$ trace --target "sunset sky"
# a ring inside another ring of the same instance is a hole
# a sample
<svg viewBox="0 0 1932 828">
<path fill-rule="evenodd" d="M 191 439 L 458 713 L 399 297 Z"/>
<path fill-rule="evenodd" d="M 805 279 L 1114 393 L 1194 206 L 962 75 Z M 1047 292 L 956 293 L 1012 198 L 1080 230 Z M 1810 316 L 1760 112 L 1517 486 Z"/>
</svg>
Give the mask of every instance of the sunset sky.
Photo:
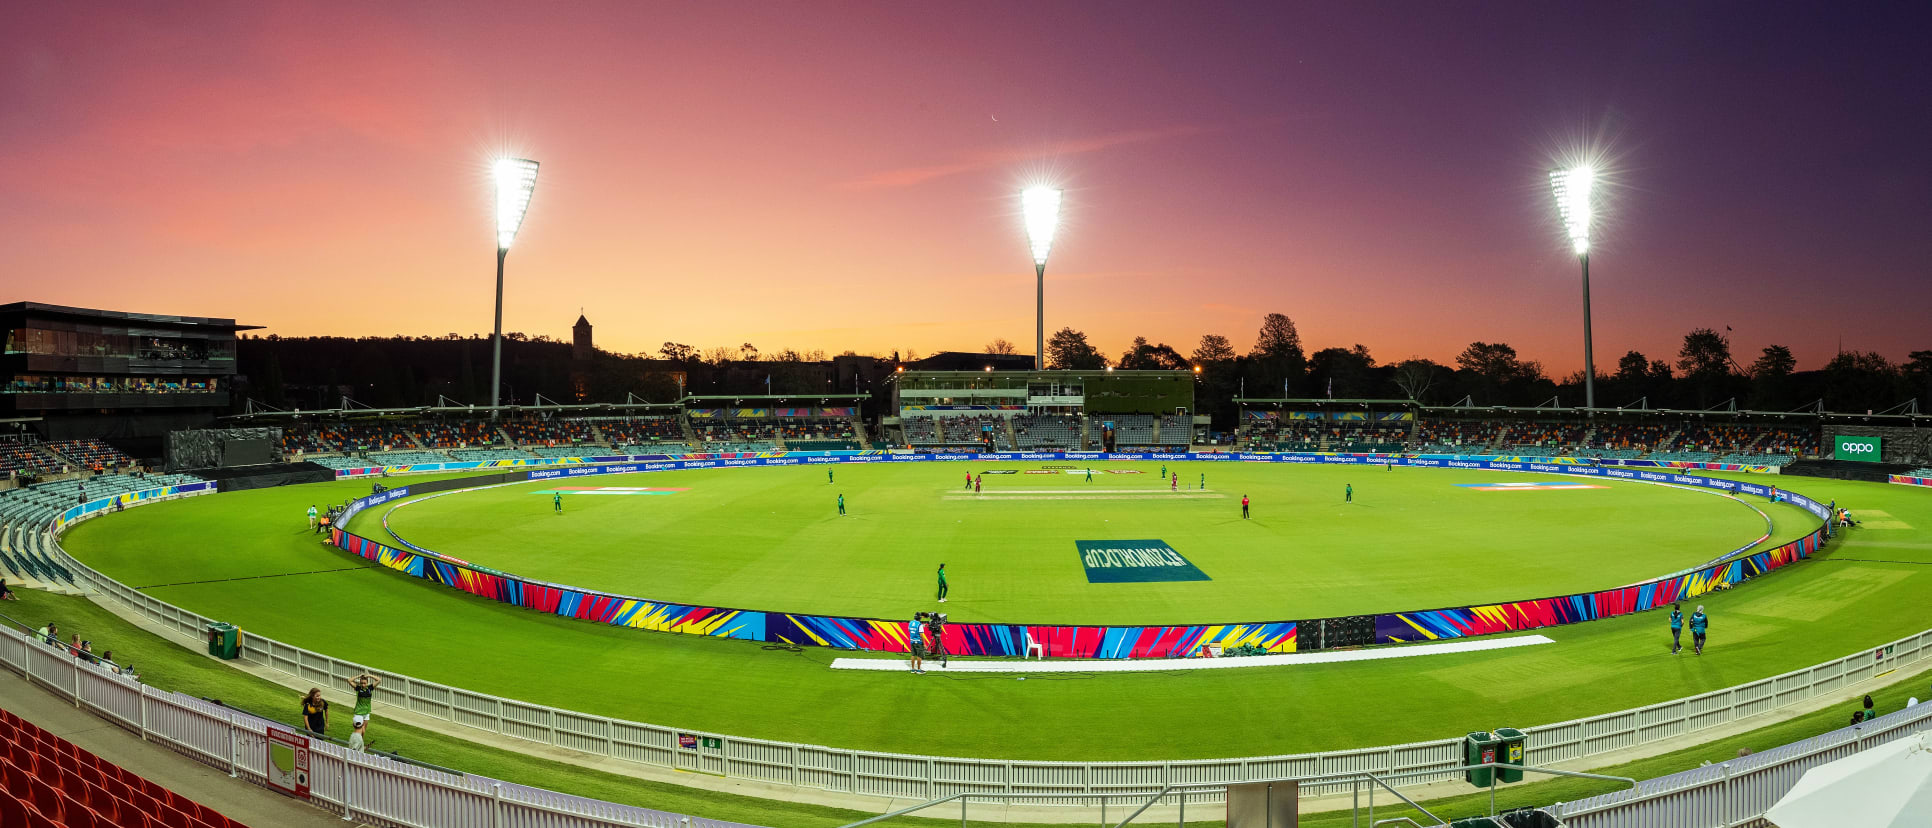
<svg viewBox="0 0 1932 828">
<path fill-rule="evenodd" d="M 505 329 L 563 338 L 582 307 L 605 349 L 654 352 L 662 342 L 866 352 L 975 350 L 995 336 L 1033 347 L 1033 273 L 1017 211 L 1020 186 L 1043 181 L 1066 187 L 1066 220 L 1047 269 L 1047 329 L 1082 328 L 1112 357 L 1137 334 L 1191 351 L 1202 333 L 1224 333 L 1245 351 L 1265 312 L 1289 313 L 1310 349 L 1363 342 L 1384 362 L 1419 355 L 1446 361 L 1471 340 L 1506 341 L 1559 375 L 1581 367 L 1578 267 L 1558 229 L 1545 171 L 1584 148 L 1605 159 L 1609 205 L 1591 257 L 1598 370 L 1628 349 L 1672 356 L 1687 329 L 1730 326 L 1741 363 L 1771 341 L 1792 346 L 1803 369 L 1819 367 L 1842 345 L 1898 358 L 1932 346 L 1932 7 L 1924 4 L 1603 3 L 476 3 L 125 4 L 108 14 L 54 2 L 16 5 L 0 29 L 1 299 L 234 318 L 285 336 L 487 333 L 494 268 L 488 159 L 511 152 L 543 164 L 528 220 L 509 257 Z"/>
</svg>

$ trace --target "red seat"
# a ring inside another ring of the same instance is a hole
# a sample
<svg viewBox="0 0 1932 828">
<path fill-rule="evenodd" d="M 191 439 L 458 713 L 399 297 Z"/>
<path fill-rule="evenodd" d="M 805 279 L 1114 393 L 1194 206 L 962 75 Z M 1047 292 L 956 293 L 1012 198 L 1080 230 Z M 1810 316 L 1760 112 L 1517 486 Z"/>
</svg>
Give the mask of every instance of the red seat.
<svg viewBox="0 0 1932 828">
<path fill-rule="evenodd" d="M 26 824 L 29 806 L 10 792 L 14 790 L 10 784 L 7 790 L 0 790 L 0 823 L 9 826 Z"/>
<path fill-rule="evenodd" d="M 31 800 L 35 810 L 52 820 L 58 822 L 62 821 L 62 817 L 64 802 L 60 794 L 53 786 L 41 781 L 35 781 L 30 785 L 32 793 Z"/>
<path fill-rule="evenodd" d="M 118 816 L 121 802 L 99 785 L 89 785 L 86 800 L 88 807 L 111 822 L 119 822 Z"/>
<path fill-rule="evenodd" d="M 59 822 L 35 810 L 28 810 L 27 815 L 26 828 L 65 828 Z"/>
<path fill-rule="evenodd" d="M 55 755 L 55 764 L 63 770 L 70 771 L 77 771 L 79 766 L 77 761 L 70 751 L 64 750 L 58 750 Z"/>
<path fill-rule="evenodd" d="M 178 809 L 171 807 L 163 807 L 158 814 L 161 824 L 167 828 L 192 828 L 194 820 L 190 816 Z"/>
<path fill-rule="evenodd" d="M 129 792 L 128 800 L 132 803 L 137 811 L 149 816 L 158 816 L 165 806 L 149 795 L 143 790 L 133 787 Z"/>
</svg>

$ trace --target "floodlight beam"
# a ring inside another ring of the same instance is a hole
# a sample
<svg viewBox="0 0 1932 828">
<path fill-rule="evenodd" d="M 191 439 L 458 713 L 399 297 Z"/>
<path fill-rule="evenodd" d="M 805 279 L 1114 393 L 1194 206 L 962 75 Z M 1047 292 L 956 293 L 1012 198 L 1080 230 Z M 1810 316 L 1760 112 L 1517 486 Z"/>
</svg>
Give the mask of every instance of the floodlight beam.
<svg viewBox="0 0 1932 828">
<path fill-rule="evenodd" d="M 1022 208 L 1029 244 L 1036 268 L 1036 370 L 1044 369 L 1044 269 L 1056 232 L 1063 190 L 1047 187 L 1031 187 L 1022 192 Z"/>
</svg>

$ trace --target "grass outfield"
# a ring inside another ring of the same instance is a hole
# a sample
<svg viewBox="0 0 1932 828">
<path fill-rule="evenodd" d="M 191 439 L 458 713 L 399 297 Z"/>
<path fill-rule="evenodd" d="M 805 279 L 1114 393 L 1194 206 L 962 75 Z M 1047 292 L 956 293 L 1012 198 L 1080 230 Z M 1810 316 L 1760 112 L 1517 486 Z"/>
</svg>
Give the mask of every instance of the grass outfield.
<svg viewBox="0 0 1932 828">
<path fill-rule="evenodd" d="M 446 733 L 385 719 L 373 733 L 370 747 L 450 768 L 582 796 L 722 820 L 790 828 L 834 828 L 866 816 L 853 811 L 761 799 L 629 777 L 450 738 Z M 0 612 L 28 624 L 55 620 L 63 629 L 83 631 L 97 641 L 140 660 L 144 681 L 158 688 L 223 700 L 226 704 L 291 725 L 299 725 L 293 691 L 247 674 L 139 629 L 86 600 L 23 590 L 19 603 L 0 606 Z M 1732 758 L 1741 747 L 1763 750 L 1842 727 L 1852 705 L 1846 703 L 1670 753 L 1597 769 L 1600 773 L 1646 779 Z M 1571 801 L 1620 787 L 1590 780 L 1564 779 L 1499 788 L 1495 801 L 1503 808 Z M 1932 670 L 1911 675 L 1891 675 L 1859 690 L 1871 694 L 1881 714 L 1899 710 L 1908 696 L 1922 696 Z M 1435 814 L 1451 818 L 1487 812 L 1487 793 L 1471 793 L 1423 802 Z M 1298 824 L 1307 828 L 1359 828 L 1346 811 L 1304 814 Z M 340 706 L 330 720 L 330 735 L 346 739 L 350 722 Z M 956 819 L 900 819 L 890 825 L 955 826 Z M 1406 809 L 1378 802 L 1377 819 L 1412 815 Z M 1201 828 L 1226 824 L 1218 820 L 1188 823 Z M 335 703 L 346 704 L 349 699 L 331 687 Z M 1189 810 L 1195 815 L 1213 815 L 1213 807 Z M 1025 824 L 998 823 L 1006 828 L 1029 828 Z"/>
<path fill-rule="evenodd" d="M 846 747 L 947 755 L 1078 760 L 1200 758 L 1300 752 L 1431 739 L 1504 723 L 1539 724 L 1616 710 L 1721 688 L 1832 658 L 1932 626 L 1932 537 L 1926 491 L 1901 487 L 1808 478 L 1789 482 L 1799 492 L 1848 504 L 1872 523 L 1818 557 L 1737 589 L 1705 597 L 1712 616 L 1712 648 L 1703 658 L 1668 655 L 1662 615 L 1651 613 L 1545 630 L 1558 644 L 1507 651 L 1290 668 L 1260 668 L 1175 674 L 1076 675 L 1016 682 L 1011 677 L 872 674 L 825 669 L 843 650 L 770 651 L 757 644 L 643 632 L 567 620 L 490 602 L 370 566 L 290 526 L 310 503 L 336 501 L 367 491 L 366 480 L 279 488 L 168 502 L 86 522 L 68 536 L 68 551 L 127 583 L 146 586 L 156 597 L 290 643 L 472 690 L 658 724 Z M 1776 538 L 1789 539 L 1809 529 L 1794 513 L 1778 511 Z"/>
<path fill-rule="evenodd" d="M 824 466 L 680 471 L 518 484 L 423 498 L 358 518 L 352 530 L 384 541 L 383 516 L 395 533 L 425 548 L 540 580 L 682 603 L 815 614 L 897 618 L 932 608 L 936 566 L 944 561 L 952 588 L 946 610 L 955 621 L 1132 625 L 1272 621 L 1463 605 L 1571 593 L 1641 581 L 1709 561 L 1765 534 L 1765 517 L 1737 500 L 1683 488 L 1503 472 L 1218 463 L 1095 462 L 1093 477 L 1030 463 L 944 463 L 837 466 L 834 486 Z M 1213 580 L 1089 584 L 1076 540 L 1162 539 Z M 982 492 L 961 489 L 967 469 L 1046 472 L 983 476 Z M 1544 481 L 1596 488 L 1542 489 L 1523 485 Z M 1253 520 L 1239 517 L 1243 494 L 1255 503 Z M 1162 469 L 1178 472 L 1183 489 L 1170 489 Z M 645 487 L 662 494 L 589 494 Z M 562 492 L 563 514 L 554 513 L 551 492 Z M 837 495 L 847 498 L 847 515 L 836 512 Z"/>
</svg>

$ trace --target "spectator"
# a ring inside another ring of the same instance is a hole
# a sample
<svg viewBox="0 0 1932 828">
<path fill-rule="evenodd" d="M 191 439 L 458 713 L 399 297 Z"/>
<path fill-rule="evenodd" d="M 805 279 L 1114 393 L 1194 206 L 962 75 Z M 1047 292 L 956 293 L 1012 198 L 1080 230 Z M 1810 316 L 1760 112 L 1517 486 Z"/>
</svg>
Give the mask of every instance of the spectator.
<svg viewBox="0 0 1932 828">
<path fill-rule="evenodd" d="M 56 624 L 50 621 L 44 626 L 35 632 L 47 645 L 56 647 L 60 646 L 58 634 L 59 630 Z"/>
<path fill-rule="evenodd" d="M 319 688 L 312 688 L 302 701 L 301 706 L 304 725 L 309 731 L 318 735 L 326 734 L 329 704 L 323 697 Z"/>
<path fill-rule="evenodd" d="M 13 592 L 7 585 L 4 578 L 0 578 L 0 600 L 17 600 L 17 596 Z"/>
<path fill-rule="evenodd" d="M 1855 710 L 1850 719 L 1850 724 L 1854 726 L 1860 724 L 1863 719 L 1863 710 Z"/>
<path fill-rule="evenodd" d="M 122 669 L 112 661 L 113 654 L 111 650 L 104 650 L 100 653 L 98 663 L 110 672 L 117 674 L 121 673 Z"/>
<path fill-rule="evenodd" d="M 1868 694 L 1863 697 L 1863 704 L 1865 719 L 1868 721 L 1875 719 L 1877 715 L 1874 708 L 1874 703 L 1871 696 Z"/>
<path fill-rule="evenodd" d="M 352 714 L 353 721 L 359 725 L 372 718 L 373 694 L 376 688 L 381 682 L 381 678 L 369 673 L 364 673 L 347 680 L 356 695 L 356 702 Z"/>
<path fill-rule="evenodd" d="M 365 736 L 366 722 L 358 720 L 354 723 L 351 737 L 348 741 L 348 745 L 349 749 L 357 752 L 365 752 Z"/>
</svg>

